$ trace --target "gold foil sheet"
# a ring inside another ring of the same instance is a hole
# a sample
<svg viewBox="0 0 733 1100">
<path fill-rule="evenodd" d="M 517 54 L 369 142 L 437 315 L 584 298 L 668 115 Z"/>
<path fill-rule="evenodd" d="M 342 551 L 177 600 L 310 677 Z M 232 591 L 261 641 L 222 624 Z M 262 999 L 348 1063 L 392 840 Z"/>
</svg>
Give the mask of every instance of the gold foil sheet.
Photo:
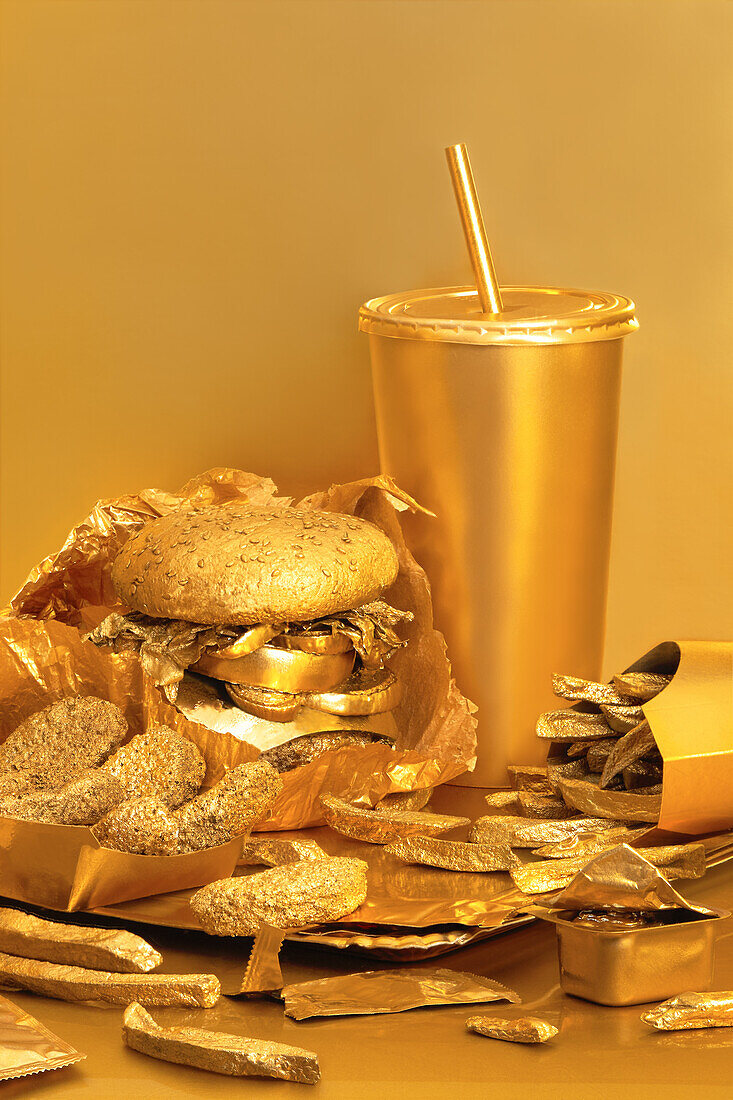
<svg viewBox="0 0 733 1100">
<path fill-rule="evenodd" d="M 475 820 L 469 833 L 469 841 L 475 843 L 504 843 L 514 848 L 531 847 L 541 844 L 550 844 L 557 843 L 577 834 L 616 828 L 623 823 L 603 818 L 579 817 L 573 819 L 551 820 L 529 819 L 517 816 L 488 815 Z"/>
<path fill-rule="evenodd" d="M 602 705 L 600 709 L 610 728 L 616 732 L 623 734 L 628 732 L 644 720 L 644 714 L 642 708 L 637 706 L 614 706 Z"/>
<path fill-rule="evenodd" d="M 291 504 L 288 498 L 278 498 L 272 481 L 236 470 L 214 469 L 191 479 L 177 495 L 153 489 L 101 503 L 66 538 L 63 547 L 39 564 L 11 602 L 10 617 L 0 621 L 0 738 L 48 701 L 83 693 L 105 697 L 119 706 L 135 733 L 156 722 L 178 730 L 195 742 L 207 761 L 207 784 L 217 781 L 225 769 L 256 757 L 260 750 L 249 740 L 206 728 L 175 711 L 144 672 L 138 656 L 132 652 L 111 653 L 82 640 L 82 633 L 97 626 L 108 613 L 119 610 L 110 579 L 111 562 L 129 535 L 151 519 L 182 507 L 234 500 L 276 506 Z M 320 794 L 327 790 L 347 800 L 364 799 L 373 804 L 392 792 L 436 786 L 464 772 L 475 761 L 476 729 L 475 708 L 461 695 L 452 679 L 443 637 L 433 626 L 429 583 L 407 549 L 399 521 L 399 510 L 419 508 L 387 475 L 333 487 L 302 500 L 298 506 L 356 514 L 382 528 L 394 543 L 401 570 L 389 596 L 414 618 L 403 628 L 407 643 L 389 661 L 404 690 L 394 715 L 399 733 L 397 752 L 382 743 L 350 752 L 333 753 L 286 773 L 283 790 L 267 824 L 272 830 L 303 827 L 321 822 Z"/>
<path fill-rule="evenodd" d="M 103 766 L 102 770 L 114 775 L 122 785 L 126 799 L 156 797 L 173 808 L 190 799 L 197 793 L 204 779 L 207 766 L 196 746 L 179 732 L 157 725 L 138 735 L 119 749 Z"/>
<path fill-rule="evenodd" d="M 488 872 L 508 870 L 517 864 L 518 859 L 507 845 L 492 845 L 446 840 L 432 837 L 412 836 L 392 842 L 384 850 L 407 864 L 419 864 L 459 872 Z"/>
<path fill-rule="evenodd" d="M 313 1052 L 279 1043 L 190 1027 L 172 1026 L 164 1027 L 156 1023 L 139 1003 L 128 1005 L 123 1018 L 123 1038 L 128 1047 L 154 1058 L 211 1072 L 238 1077 L 264 1077 L 314 1085 L 321 1077 L 317 1054 Z"/>
<path fill-rule="evenodd" d="M 60 700 L 38 711 L 11 729 L 0 749 L 0 777 L 7 778 L 11 776 L 27 783 L 29 789 L 58 788 L 89 769 L 100 765 L 121 743 L 128 734 L 128 727 L 124 716 L 118 707 L 102 698 L 75 697 Z"/>
<path fill-rule="evenodd" d="M 219 1000 L 220 986 L 216 976 L 203 974 L 145 974 L 115 973 L 22 958 L 0 953 L 0 983 L 7 988 L 19 988 L 44 996 L 67 1001 L 99 1001 L 115 1004 L 129 1004 L 135 1001 L 148 1005 L 210 1008 Z"/>
<path fill-rule="evenodd" d="M 279 960 L 280 949 L 285 935 L 285 931 L 261 922 L 254 938 L 249 960 L 240 986 L 236 991 L 236 995 L 249 996 L 282 989 L 283 981 Z"/>
<path fill-rule="evenodd" d="M 548 712 L 541 715 L 537 723 L 536 733 L 539 738 L 557 741 L 568 741 L 604 739 L 609 737 L 610 728 L 603 714 L 582 712 L 571 709 Z"/>
<path fill-rule="evenodd" d="M 474 1016 L 466 1019 L 466 1026 L 467 1030 L 486 1037 L 512 1042 L 531 1044 L 545 1042 L 554 1037 L 558 1034 L 558 1028 L 550 1023 L 534 1017 L 520 1017 L 508 1019 L 498 1017 Z"/>
<path fill-rule="evenodd" d="M 721 1027 L 733 1027 L 733 990 L 724 992 L 684 993 L 670 999 L 642 1014 L 640 1018 L 644 1022 L 659 1030 L 669 1031 Z"/>
<path fill-rule="evenodd" d="M 240 866 L 277 866 L 294 863 L 303 860 L 311 860 L 328 858 L 327 854 L 314 840 L 273 837 L 251 838 L 244 843 L 239 861 Z"/>
<path fill-rule="evenodd" d="M 657 754 L 658 750 L 650 726 L 646 720 L 642 720 L 638 725 L 616 741 L 602 769 L 601 786 L 605 788 L 618 775 L 631 765 L 652 753 Z"/>
<path fill-rule="evenodd" d="M 615 685 L 598 683 L 572 676 L 552 675 L 552 692 L 557 696 L 573 702 L 585 702 L 598 705 L 603 704 L 627 704 L 627 698 L 619 692 Z"/>
<path fill-rule="evenodd" d="M 241 764 L 230 771 L 213 787 L 179 808 L 174 814 L 178 829 L 178 852 L 191 852 L 224 844 L 235 837 L 248 833 L 255 824 L 263 822 L 269 815 L 282 789 L 282 783 L 278 774 L 269 764 L 261 760 L 251 763 Z"/>
<path fill-rule="evenodd" d="M 317 1016 L 333 1016 L 395 1013 L 425 1006 L 482 1003 L 497 1001 L 520 1002 L 519 996 L 499 983 L 483 976 L 445 969 L 400 969 L 348 974 L 285 986 L 282 990 L 286 1016 L 299 1020 Z"/>
<path fill-rule="evenodd" d="M 667 674 L 661 674 L 646 672 L 628 672 L 613 676 L 613 684 L 619 694 L 631 704 L 639 704 L 649 701 L 661 692 L 671 682 L 672 676 Z"/>
<path fill-rule="evenodd" d="M 609 908 L 647 912 L 671 909 L 708 916 L 715 915 L 711 910 L 687 902 L 671 885 L 665 876 L 639 851 L 624 844 L 595 857 L 580 870 L 569 885 L 553 902 L 553 909 L 577 912 L 592 909 Z M 697 848 L 699 845 L 679 846 Z"/>
<path fill-rule="evenodd" d="M 37 790 L 17 797 L 7 796 L 0 800 L 0 816 L 41 823 L 68 825 L 92 825 L 121 800 L 123 793 L 119 782 L 115 777 L 97 769 L 90 769 L 76 775 L 71 781 L 55 790 Z"/>
<path fill-rule="evenodd" d="M 416 835 L 435 835 L 470 825 L 469 819 L 415 811 L 385 809 L 365 809 L 351 805 L 333 796 L 323 795 L 321 801 L 326 821 L 331 828 L 350 838 L 375 844 L 386 844 L 405 836 Z"/>
<path fill-rule="evenodd" d="M 652 788 L 647 788 L 645 793 L 605 790 L 586 781 L 567 777 L 559 777 L 558 784 L 562 795 L 566 802 L 584 814 L 593 817 L 605 817 L 620 822 L 637 821 L 653 823 L 658 821 L 661 808 L 661 792 Z"/>
<path fill-rule="evenodd" d="M 146 973 L 158 967 L 162 961 L 161 955 L 142 938 L 126 930 L 79 926 L 47 920 L 36 915 L 6 908 L 0 908 L 0 951 L 13 956 L 86 968 L 128 973 Z"/>
<path fill-rule="evenodd" d="M 39 1021 L 4 997 L 0 997 L 0 1080 L 10 1080 L 68 1066 L 87 1057 L 55 1035 Z"/>
<path fill-rule="evenodd" d="M 589 859 L 584 854 L 580 856 L 529 863 L 511 868 L 510 874 L 517 887 L 525 894 L 547 893 L 563 888 L 571 883 L 577 873 L 587 865 Z M 637 853 L 654 865 L 663 867 L 667 878 L 698 878 L 705 874 L 705 857 L 704 846 L 700 844 L 689 844 L 637 849 Z"/>
<path fill-rule="evenodd" d="M 255 935 L 262 921 L 276 928 L 288 928 L 336 920 L 354 911 L 365 900 L 367 893 L 366 862 L 345 857 L 333 857 L 328 859 L 303 861 L 274 868 L 253 875 L 230 878 L 209 884 L 196 892 L 189 903 L 202 928 L 210 934 L 235 936 Z"/>
</svg>

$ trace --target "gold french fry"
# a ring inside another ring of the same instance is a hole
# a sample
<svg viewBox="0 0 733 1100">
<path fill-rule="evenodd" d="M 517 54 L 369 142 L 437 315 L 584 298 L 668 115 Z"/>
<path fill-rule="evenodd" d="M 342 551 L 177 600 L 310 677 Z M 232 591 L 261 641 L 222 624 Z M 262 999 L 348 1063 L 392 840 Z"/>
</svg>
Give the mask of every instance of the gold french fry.
<svg viewBox="0 0 733 1100">
<path fill-rule="evenodd" d="M 618 742 L 618 738 L 608 738 L 590 745 L 586 754 L 586 763 L 589 771 L 596 774 L 602 773 L 607 760 L 614 747 Z"/>
<path fill-rule="evenodd" d="M 552 680 L 553 693 L 557 696 L 575 702 L 586 702 L 598 705 L 603 704 L 623 704 L 627 701 L 619 692 L 613 684 L 603 684 L 571 676 L 553 675 Z"/>
<path fill-rule="evenodd" d="M 613 779 L 631 765 L 651 753 L 657 753 L 657 745 L 648 722 L 644 718 L 638 725 L 616 741 L 609 754 L 602 771 L 601 780 L 601 787 L 606 788 Z"/>
<path fill-rule="evenodd" d="M 0 953 L 0 984 L 23 989 L 48 997 L 69 1001 L 99 1000 L 115 1004 L 129 1004 L 135 1001 L 151 1006 L 213 1007 L 220 997 L 220 983 L 214 975 L 200 974 L 161 974 L 115 973 L 22 958 Z"/>
<path fill-rule="evenodd" d="M 584 868 L 589 860 L 584 854 L 574 857 L 522 864 L 508 870 L 516 886 L 525 894 L 548 893 L 568 886 L 578 872 Z M 664 869 L 665 878 L 672 880 L 679 878 L 699 878 L 705 873 L 705 857 L 703 844 L 688 844 L 636 849 L 637 853 L 654 865 Z"/>
<path fill-rule="evenodd" d="M 123 1018 L 123 1037 L 127 1046 L 139 1052 L 158 1059 L 207 1071 L 237 1077 L 264 1077 L 302 1083 L 314 1084 L 321 1078 L 317 1054 L 311 1051 L 279 1043 L 184 1026 L 162 1026 L 156 1023 L 139 1003 L 128 1005 Z"/>
<path fill-rule="evenodd" d="M 610 728 L 618 733 L 623 734 L 628 732 L 645 719 L 642 708 L 638 706 L 626 706 L 602 705 L 600 709 Z"/>
<path fill-rule="evenodd" d="M 622 822 L 599 818 L 580 817 L 564 820 L 537 820 L 514 816 L 487 815 L 476 820 L 473 824 L 469 833 L 469 841 L 473 843 L 494 845 L 499 844 L 506 844 L 513 848 L 531 848 L 541 844 L 557 843 L 577 834 L 584 834 L 590 831 L 602 832 L 608 829 L 618 828 Z"/>
<path fill-rule="evenodd" d="M 542 794 L 553 794 L 553 789 L 550 783 L 546 766 L 521 766 L 511 765 L 507 768 L 512 787 L 516 790 L 530 790 Z"/>
<path fill-rule="evenodd" d="M 610 728 L 603 715 L 595 713 L 587 713 L 569 709 L 549 712 L 542 715 L 538 721 L 536 729 L 537 736 L 543 739 L 558 741 L 600 740 L 610 737 Z"/>
<path fill-rule="evenodd" d="M 643 703 L 653 698 L 663 690 L 670 682 L 673 676 L 669 675 L 638 672 L 627 672 L 613 677 L 613 683 L 619 694 L 633 704 Z"/>
<path fill-rule="evenodd" d="M 128 973 L 146 973 L 158 967 L 162 961 L 161 955 L 141 937 L 125 930 L 81 926 L 53 921 L 14 909 L 0 908 L 0 951 L 18 957 L 88 968 Z"/>
<path fill-rule="evenodd" d="M 323 795 L 320 800 L 327 824 L 343 835 L 373 844 L 386 844 L 406 836 L 416 835 L 433 836 L 470 824 L 470 819 L 429 813 L 387 809 L 362 809 L 330 795 Z"/>
<path fill-rule="evenodd" d="M 490 872 L 507 870 L 517 864 L 518 860 L 508 845 L 494 845 L 445 840 L 433 837 L 411 836 L 392 842 L 384 850 L 405 863 L 423 865 L 460 872 Z"/>
<path fill-rule="evenodd" d="M 733 1026 L 733 990 L 722 992 L 688 992 L 672 998 L 643 1013 L 639 1019 L 659 1030 L 683 1030 Z"/>
<path fill-rule="evenodd" d="M 566 777 L 559 777 L 558 784 L 564 799 L 582 813 L 592 817 L 605 817 L 615 820 L 616 824 L 631 821 L 654 822 L 658 821 L 661 808 L 661 791 L 657 792 L 656 788 L 647 788 L 643 794 L 621 791 L 604 790 L 584 780 Z"/>
<path fill-rule="evenodd" d="M 518 797 L 522 814 L 528 818 L 549 819 L 564 819 L 577 817 L 577 811 L 565 803 L 562 798 L 554 794 L 545 795 L 534 792 L 519 792 Z"/>
<path fill-rule="evenodd" d="M 408 791 L 400 791 L 389 794 L 379 801 L 375 808 L 382 809 L 392 809 L 418 811 L 427 808 L 435 788 L 430 787 Z"/>
<path fill-rule="evenodd" d="M 466 1029 L 482 1036 L 512 1042 L 531 1044 L 546 1042 L 558 1034 L 558 1028 L 550 1023 L 534 1017 L 523 1017 L 511 1019 L 506 1019 L 497 1017 L 476 1016 L 466 1019 Z"/>
</svg>

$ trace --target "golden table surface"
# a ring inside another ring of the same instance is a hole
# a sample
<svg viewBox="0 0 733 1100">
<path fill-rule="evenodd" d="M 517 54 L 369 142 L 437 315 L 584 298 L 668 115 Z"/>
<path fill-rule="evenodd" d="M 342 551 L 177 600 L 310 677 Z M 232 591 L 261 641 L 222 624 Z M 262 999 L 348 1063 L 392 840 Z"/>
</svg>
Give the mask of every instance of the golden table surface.
<svg viewBox="0 0 733 1100">
<path fill-rule="evenodd" d="M 152 1009 L 161 1024 L 194 1023 L 198 1026 L 306 1047 L 318 1052 L 323 1080 L 316 1086 L 252 1079 L 234 1079 L 157 1061 L 127 1049 L 121 1041 L 122 1008 L 71 1004 L 13 991 L 7 995 L 88 1056 L 73 1067 L 0 1085 L 0 1100 L 31 1096 L 44 1100 L 176 1100 L 191 1097 L 312 1097 L 316 1100 L 355 1100 L 362 1097 L 518 1098 L 525 1100 L 578 1097 L 582 1100 L 629 1098 L 728 1098 L 733 1096 L 733 1028 L 671 1033 L 657 1032 L 640 1022 L 641 1007 L 607 1008 L 566 996 L 559 989 L 554 927 L 538 922 L 442 957 L 412 965 L 423 967 L 443 966 L 490 976 L 516 990 L 524 1000 L 520 1006 L 487 1005 L 486 1014 L 542 1016 L 561 1028 L 556 1039 L 534 1048 L 482 1038 L 464 1031 L 465 1018 L 484 1011 L 484 1006 L 429 1008 L 387 1015 L 294 1021 L 285 1018 L 279 1002 L 223 998 L 212 1010 Z M 138 930 L 163 953 L 166 972 L 212 972 L 229 981 L 242 973 L 250 949 L 248 939 L 238 946 L 197 933 L 139 926 Z M 393 965 L 331 950 L 287 944 L 281 959 L 286 982 Z M 680 884 L 689 898 L 733 910 L 733 864 L 724 864 L 709 871 L 703 880 Z M 455 787 L 437 791 L 432 807 L 477 816 L 482 812 L 481 792 Z M 733 918 L 719 933 L 714 988 L 733 989 Z"/>
</svg>

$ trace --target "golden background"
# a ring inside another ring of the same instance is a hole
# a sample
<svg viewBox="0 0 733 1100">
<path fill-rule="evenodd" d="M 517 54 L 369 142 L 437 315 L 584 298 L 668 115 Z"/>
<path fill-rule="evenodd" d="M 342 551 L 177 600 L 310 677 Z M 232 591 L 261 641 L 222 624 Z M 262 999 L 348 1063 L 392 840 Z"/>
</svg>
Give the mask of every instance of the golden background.
<svg viewBox="0 0 733 1100">
<path fill-rule="evenodd" d="M 442 148 L 461 139 L 469 144 L 500 281 L 600 288 L 633 296 L 643 328 L 626 343 L 608 627 L 607 668 L 619 667 L 665 638 L 730 636 L 733 604 L 733 447 L 731 139 L 733 5 L 705 0 L 494 2 L 290 2 L 5 0 L 3 16 L 3 113 L 2 598 L 98 499 L 147 486 L 174 488 L 205 467 L 227 464 L 268 474 L 294 494 L 376 471 L 377 461 L 366 338 L 356 333 L 357 308 L 367 297 L 415 287 L 463 283 L 471 277 Z"/>
</svg>

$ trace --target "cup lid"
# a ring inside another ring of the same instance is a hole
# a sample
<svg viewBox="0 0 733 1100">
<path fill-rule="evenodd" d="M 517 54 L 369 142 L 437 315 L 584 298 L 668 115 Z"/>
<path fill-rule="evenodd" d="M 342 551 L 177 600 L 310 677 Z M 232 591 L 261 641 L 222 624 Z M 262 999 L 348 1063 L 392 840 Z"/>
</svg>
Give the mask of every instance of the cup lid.
<svg viewBox="0 0 733 1100">
<path fill-rule="evenodd" d="M 502 287 L 504 309 L 501 314 L 487 315 L 482 313 L 475 286 L 418 290 L 385 296 L 367 301 L 359 310 L 359 329 L 364 332 L 396 338 L 433 340 L 484 345 L 527 345 L 589 342 L 620 338 L 638 329 L 634 303 L 630 299 L 609 293 L 550 287 Z"/>
</svg>

